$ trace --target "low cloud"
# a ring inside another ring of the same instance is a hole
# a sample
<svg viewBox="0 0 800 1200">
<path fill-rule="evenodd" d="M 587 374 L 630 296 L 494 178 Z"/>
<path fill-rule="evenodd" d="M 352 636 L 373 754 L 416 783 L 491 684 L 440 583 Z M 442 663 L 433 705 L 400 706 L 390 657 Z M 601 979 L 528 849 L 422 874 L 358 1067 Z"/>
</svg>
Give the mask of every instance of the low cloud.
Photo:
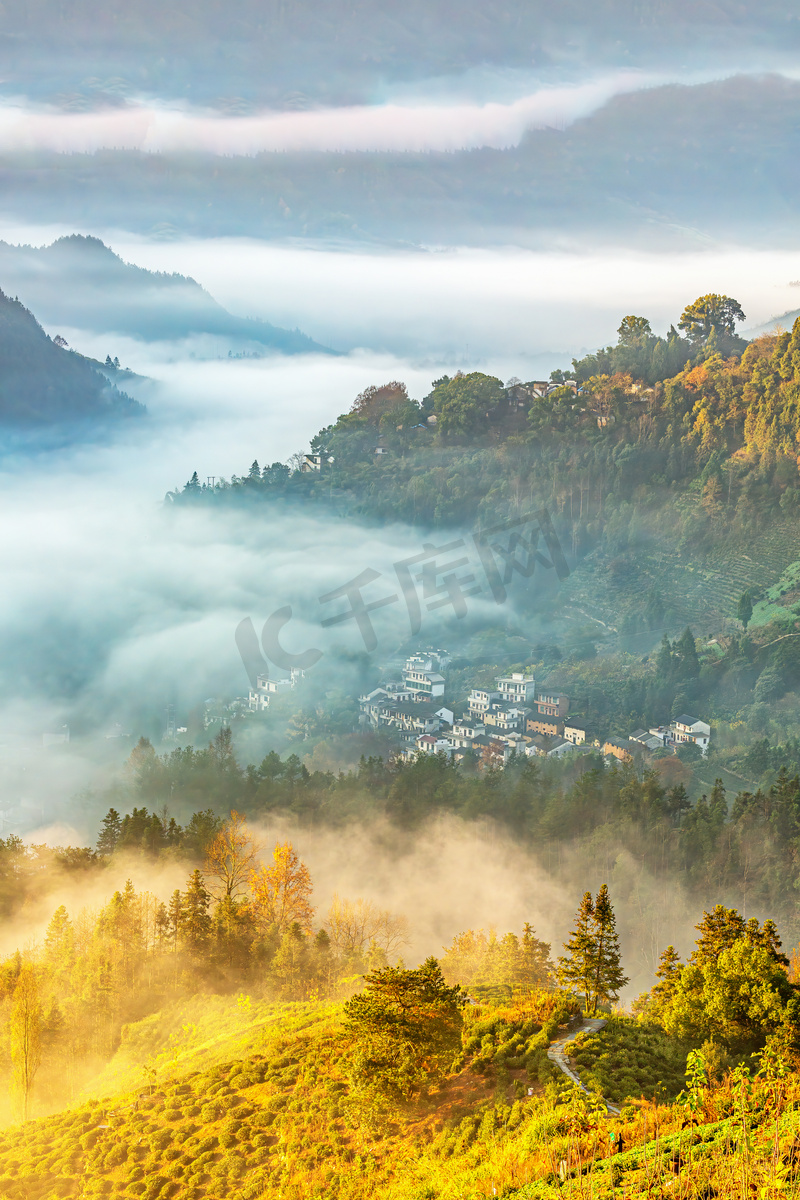
<svg viewBox="0 0 800 1200">
<path fill-rule="evenodd" d="M 228 117 L 202 110 L 141 103 L 107 110 L 79 113 L 35 109 L 24 103 L 0 107 L 0 152 L 94 153 L 100 150 L 121 150 L 155 154 L 204 153 L 220 156 L 251 156 L 265 152 L 450 152 L 480 148 L 506 149 L 517 145 L 529 130 L 564 127 L 600 108 L 613 97 L 665 82 L 658 77 L 634 71 L 611 74 L 590 82 L 542 88 L 509 102 L 392 103 Z"/>
</svg>

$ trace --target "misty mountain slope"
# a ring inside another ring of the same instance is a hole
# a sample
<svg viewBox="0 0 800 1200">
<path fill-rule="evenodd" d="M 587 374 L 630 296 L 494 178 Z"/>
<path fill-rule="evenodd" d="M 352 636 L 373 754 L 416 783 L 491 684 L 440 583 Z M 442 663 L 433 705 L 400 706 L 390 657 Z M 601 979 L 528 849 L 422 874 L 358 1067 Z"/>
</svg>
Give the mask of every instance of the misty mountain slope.
<svg viewBox="0 0 800 1200">
<path fill-rule="evenodd" d="M 753 338 L 765 333 L 771 333 L 780 329 L 785 330 L 791 329 L 800 315 L 800 309 L 795 309 L 783 313 L 777 316 L 773 317 L 768 321 L 759 326 L 746 331 L 746 336 Z"/>
<path fill-rule="evenodd" d="M 39 425 L 131 416 L 144 413 L 143 406 L 118 390 L 82 358 L 56 345 L 47 335 L 30 312 L 18 301 L 0 292 L 0 421 L 14 425 Z"/>
<path fill-rule="evenodd" d="M 274 351 L 289 354 L 331 351 L 299 332 L 279 328 L 262 321 L 238 318 L 227 312 L 193 279 L 175 274 L 154 272 L 126 263 L 98 238 L 70 234 L 43 248 L 10 245 L 0 241 L 0 278 L 51 326 L 88 328 L 100 332 L 124 334 L 149 341 L 172 340 L 202 334 L 219 336 L 245 343 L 255 343 Z"/>
<path fill-rule="evenodd" d="M 746 237 L 753 244 L 784 244 L 800 235 L 796 197 L 800 139 L 795 114 L 800 103 L 800 83 L 783 77 L 736 77 L 706 85 L 657 87 L 617 98 L 564 129 L 533 130 L 516 147 L 440 153 L 263 153 L 254 157 L 102 151 L 91 154 L 0 155 L 0 175 L 11 206 L 28 220 L 65 220 L 153 233 L 165 220 L 186 234 L 456 243 L 518 242 L 551 245 L 554 234 L 653 245 L 707 245 L 710 241 Z M 2 251 L 10 270 L 33 272 L 36 263 L 78 261 L 92 286 L 137 270 L 111 262 L 107 277 L 85 242 L 58 243 L 47 251 Z M 91 299 L 91 314 L 103 309 L 103 297 Z M 144 272 L 137 285 L 148 293 Z M 164 290 L 182 285 L 161 281 Z"/>
</svg>

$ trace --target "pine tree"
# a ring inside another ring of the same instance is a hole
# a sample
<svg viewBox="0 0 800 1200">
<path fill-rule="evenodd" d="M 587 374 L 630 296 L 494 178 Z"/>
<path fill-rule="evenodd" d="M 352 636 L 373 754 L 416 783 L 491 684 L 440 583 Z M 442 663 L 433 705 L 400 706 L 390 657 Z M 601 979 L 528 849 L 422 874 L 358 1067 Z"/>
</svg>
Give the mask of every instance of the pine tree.
<svg viewBox="0 0 800 1200">
<path fill-rule="evenodd" d="M 673 990 L 680 976 L 683 964 L 674 946 L 669 945 L 661 956 L 655 973 L 660 982 L 652 989 L 655 994 L 661 996 L 668 994 Z"/>
<path fill-rule="evenodd" d="M 575 919 L 575 926 L 563 948 L 568 952 L 558 960 L 558 978 L 562 986 L 572 987 L 583 994 L 586 1012 L 590 1015 L 596 1012 L 599 1003 L 617 999 L 619 991 L 629 982 L 621 970 L 621 954 L 613 909 L 610 902 L 607 886 L 603 884 L 594 903 L 590 891 L 584 894 Z"/>
<path fill-rule="evenodd" d="M 44 946 L 45 962 L 58 974 L 62 974 L 68 971 L 74 960 L 74 930 L 65 906 L 61 905 L 54 913 L 45 933 Z"/>
<path fill-rule="evenodd" d="M 619 992 L 630 980 L 624 976 L 621 966 L 621 953 L 614 911 L 610 901 L 607 885 L 603 884 L 598 894 L 594 906 L 594 921 L 596 942 L 593 996 L 593 1012 L 599 1003 L 618 999 Z"/>
<path fill-rule="evenodd" d="M 197 868 L 189 878 L 183 898 L 183 929 L 184 943 L 188 951 L 196 958 L 202 957 L 208 946 L 211 928 L 211 919 L 209 912 L 211 897 L 205 886 L 202 874 Z"/>
<path fill-rule="evenodd" d="M 657 656 L 655 668 L 657 677 L 662 683 L 666 683 L 671 680 L 673 668 L 673 661 L 672 646 L 666 633 L 664 632 Z"/>
<path fill-rule="evenodd" d="M 749 592 L 746 591 L 740 596 L 737 607 L 737 617 L 742 623 L 745 631 L 752 617 L 753 611 L 752 599 Z"/>
<path fill-rule="evenodd" d="M 702 920 L 696 927 L 699 933 L 695 950 L 692 955 L 692 963 L 701 967 L 715 962 L 723 951 L 731 947 L 736 941 L 745 936 L 746 926 L 745 920 L 737 910 L 717 904 L 711 911 L 704 912 Z"/>
<path fill-rule="evenodd" d="M 594 934 L 594 906 L 591 893 L 587 891 L 584 895 L 575 918 L 575 925 L 564 945 L 566 955 L 559 957 L 557 970 L 559 982 L 562 986 L 574 989 L 583 994 L 587 1011 L 591 1010 L 592 1003 L 594 972 L 594 961 L 596 946 Z"/>
<path fill-rule="evenodd" d="M 533 926 L 526 922 L 523 927 L 523 935 L 520 948 L 519 982 L 523 988 L 530 989 L 543 985 L 548 981 L 552 970 L 550 959 L 551 946 L 537 938 Z"/>
<path fill-rule="evenodd" d="M 180 942 L 180 937 L 184 920 L 184 900 L 179 889 L 172 892 L 167 910 L 167 935 L 176 953 Z"/>
<path fill-rule="evenodd" d="M 675 644 L 674 649 L 678 656 L 680 665 L 679 670 L 679 677 L 683 680 L 697 678 L 700 672 L 700 667 L 694 637 L 691 630 L 688 626 Z"/>
<path fill-rule="evenodd" d="M 113 854 L 119 840 L 122 824 L 119 814 L 112 806 L 103 820 L 100 833 L 96 843 L 98 853 L 102 856 L 109 857 Z"/>
</svg>

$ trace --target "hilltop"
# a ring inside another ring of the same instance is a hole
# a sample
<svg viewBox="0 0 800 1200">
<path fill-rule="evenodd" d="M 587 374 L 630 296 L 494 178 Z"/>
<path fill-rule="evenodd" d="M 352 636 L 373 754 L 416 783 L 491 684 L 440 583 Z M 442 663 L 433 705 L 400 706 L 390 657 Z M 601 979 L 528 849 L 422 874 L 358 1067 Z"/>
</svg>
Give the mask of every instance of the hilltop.
<svg viewBox="0 0 800 1200">
<path fill-rule="evenodd" d="M 216 336 L 286 354 L 331 352 L 297 330 L 286 330 L 262 321 L 235 317 L 218 304 L 194 279 L 182 275 L 150 271 L 125 262 L 98 238 L 71 234 L 45 247 L 17 246 L 0 241 L 0 278 L 52 326 L 88 328 L 100 332 L 116 333 L 149 341 L 165 341 L 200 335 Z"/>
</svg>

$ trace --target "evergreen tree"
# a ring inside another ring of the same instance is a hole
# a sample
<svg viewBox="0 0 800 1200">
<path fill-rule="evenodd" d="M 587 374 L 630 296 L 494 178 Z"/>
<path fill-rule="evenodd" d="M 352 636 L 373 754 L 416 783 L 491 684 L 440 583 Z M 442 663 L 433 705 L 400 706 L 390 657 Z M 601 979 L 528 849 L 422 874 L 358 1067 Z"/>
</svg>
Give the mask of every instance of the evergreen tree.
<svg viewBox="0 0 800 1200">
<path fill-rule="evenodd" d="M 44 946 L 45 961 L 57 975 L 68 971 L 74 960 L 74 930 L 65 906 L 61 905 L 54 913 L 45 933 Z"/>
<path fill-rule="evenodd" d="M 189 878 L 183 897 L 182 914 L 184 943 L 188 951 L 197 958 L 201 957 L 207 949 L 211 930 L 211 919 L 209 912 L 211 897 L 205 886 L 202 873 L 197 868 Z"/>
<path fill-rule="evenodd" d="M 657 656 L 655 667 L 657 676 L 660 682 L 667 683 L 672 679 L 673 661 L 672 646 L 666 633 L 664 632 Z"/>
<path fill-rule="evenodd" d="M 723 950 L 730 948 L 734 943 L 745 935 L 746 924 L 740 913 L 735 909 L 717 905 L 710 911 L 704 912 L 702 920 L 696 927 L 699 934 L 691 960 L 694 964 L 701 967 L 716 962 Z"/>
<path fill-rule="evenodd" d="M 100 833 L 96 843 L 98 853 L 105 857 L 111 857 L 119 841 L 122 825 L 119 813 L 112 806 L 102 821 Z"/>
<path fill-rule="evenodd" d="M 414 971 L 392 966 L 366 976 L 365 989 L 345 1004 L 346 1031 L 354 1038 L 351 1079 L 355 1088 L 379 1103 L 408 1101 L 418 1095 L 428 1082 L 441 1077 L 458 1051 L 463 1020 L 462 1011 L 466 999 L 458 985 L 451 987 L 446 984 L 436 958 L 430 958 Z"/>
<path fill-rule="evenodd" d="M 684 632 L 673 647 L 679 659 L 678 677 L 682 680 L 697 678 L 700 672 L 700 667 L 694 637 L 688 625 Z"/>
<path fill-rule="evenodd" d="M 682 965 L 680 958 L 674 946 L 669 945 L 661 956 L 655 973 L 660 982 L 653 988 L 653 992 L 660 995 L 667 994 L 673 990 L 680 976 Z"/>
<path fill-rule="evenodd" d="M 184 922 L 185 908 L 184 900 L 179 889 L 172 892 L 167 910 L 167 936 L 172 945 L 175 952 L 177 953 L 181 938 L 182 928 Z"/>
<path fill-rule="evenodd" d="M 536 938 L 534 928 L 530 923 L 526 922 L 523 927 L 523 935 L 520 946 L 519 964 L 516 981 L 524 988 L 529 990 L 547 983 L 552 970 L 550 959 L 551 945 Z"/>
<path fill-rule="evenodd" d="M 558 958 L 558 980 L 561 985 L 583 994 L 587 1012 L 592 1009 L 593 984 L 595 975 L 594 966 L 595 949 L 594 926 L 594 907 L 591 892 L 587 891 L 582 898 L 575 920 L 575 925 L 564 945 L 566 954 Z"/>
<path fill-rule="evenodd" d="M 274 981 L 280 995 L 286 1000 L 298 1000 L 304 997 L 309 955 L 306 937 L 298 923 L 293 923 L 282 936 L 278 949 L 270 965 L 270 976 Z"/>
<path fill-rule="evenodd" d="M 597 1011 L 598 1004 L 617 999 L 619 991 L 628 981 L 621 970 L 621 955 L 613 908 L 610 902 L 607 886 L 603 884 L 594 903 L 590 891 L 584 894 L 576 916 L 575 925 L 564 947 L 568 954 L 558 960 L 558 977 L 563 986 L 573 987 L 583 994 L 586 1012 L 590 1015 Z"/>
<path fill-rule="evenodd" d="M 740 596 L 737 607 L 737 617 L 742 623 L 745 631 L 752 617 L 753 611 L 752 599 L 749 591 L 746 591 Z"/>
<path fill-rule="evenodd" d="M 623 974 L 621 966 L 621 954 L 614 911 L 610 901 L 607 885 L 603 884 L 599 892 L 594 905 L 595 961 L 593 995 L 593 1012 L 599 1003 L 617 1000 L 620 991 L 630 980 Z"/>
</svg>

